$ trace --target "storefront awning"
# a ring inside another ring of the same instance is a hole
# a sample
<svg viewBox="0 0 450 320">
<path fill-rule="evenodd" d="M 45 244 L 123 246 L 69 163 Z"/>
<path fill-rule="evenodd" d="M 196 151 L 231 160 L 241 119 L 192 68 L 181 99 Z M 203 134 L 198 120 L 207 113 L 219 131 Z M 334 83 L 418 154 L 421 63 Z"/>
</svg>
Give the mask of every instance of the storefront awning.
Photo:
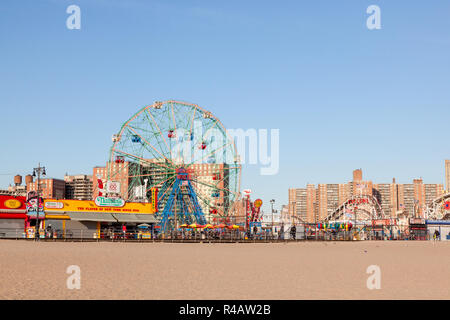
<svg viewBox="0 0 450 320">
<path fill-rule="evenodd" d="M 450 220 L 426 220 L 426 224 L 429 225 L 450 225 Z"/>
<path fill-rule="evenodd" d="M 21 214 L 25 214 L 26 212 L 26 210 L 24 209 L 0 209 L 0 213 L 4 213 Z"/>
<path fill-rule="evenodd" d="M 107 213 L 96 213 L 76 212 L 67 212 L 67 213 L 70 217 L 71 220 L 80 221 L 86 221 L 105 222 L 116 222 L 116 220 L 111 214 Z"/>
<path fill-rule="evenodd" d="M 152 214 L 125 214 L 113 213 L 112 215 L 116 218 L 118 222 L 122 222 L 123 223 L 127 222 L 134 223 L 157 223 L 158 221 L 154 215 Z"/>
</svg>

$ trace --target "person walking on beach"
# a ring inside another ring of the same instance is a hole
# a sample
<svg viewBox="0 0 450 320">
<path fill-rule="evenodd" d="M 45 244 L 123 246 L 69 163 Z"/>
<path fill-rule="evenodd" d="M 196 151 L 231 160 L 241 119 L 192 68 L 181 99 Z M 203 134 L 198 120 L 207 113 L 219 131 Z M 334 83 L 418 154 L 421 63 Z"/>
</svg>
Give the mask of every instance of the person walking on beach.
<svg viewBox="0 0 450 320">
<path fill-rule="evenodd" d="M 53 238 L 53 228 L 51 224 L 49 224 L 48 227 L 48 236 L 49 238 Z"/>
<path fill-rule="evenodd" d="M 433 235 L 433 239 L 435 243 L 440 235 L 439 231 L 437 230 L 436 229 Z"/>
<path fill-rule="evenodd" d="M 126 237 L 126 226 L 124 223 L 122 227 L 123 234 L 123 238 L 125 241 Z"/>
<path fill-rule="evenodd" d="M 280 231 L 278 235 L 278 240 L 284 240 L 284 223 L 282 223 Z"/>
<path fill-rule="evenodd" d="M 294 240 L 296 240 L 296 228 L 295 223 L 291 228 L 291 238 Z"/>
</svg>

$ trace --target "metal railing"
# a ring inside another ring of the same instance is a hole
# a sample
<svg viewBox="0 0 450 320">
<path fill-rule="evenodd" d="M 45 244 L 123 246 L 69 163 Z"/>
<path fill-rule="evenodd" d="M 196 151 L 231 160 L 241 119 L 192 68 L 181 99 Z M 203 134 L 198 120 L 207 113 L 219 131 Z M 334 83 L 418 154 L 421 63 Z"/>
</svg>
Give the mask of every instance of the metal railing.
<svg viewBox="0 0 450 320">
<path fill-rule="evenodd" d="M 282 223 L 257 230 L 230 229 L 181 229 L 165 233 L 159 233 L 156 229 L 152 231 L 138 231 L 104 230 L 99 231 L 91 229 L 41 230 L 40 235 L 40 240 L 51 241 L 137 241 L 141 242 L 148 241 L 183 242 L 201 242 L 205 241 L 214 242 L 267 242 L 290 241 L 341 241 L 364 240 L 430 240 L 434 237 L 424 229 L 419 232 L 408 231 L 402 232 L 394 232 L 388 226 L 382 229 L 371 228 L 346 230 L 319 230 L 310 224 L 296 224 L 294 230 L 290 227 L 286 228 Z M 37 235 L 33 233 L 27 233 L 24 229 L 0 228 L 0 238 L 9 239 L 36 239 Z M 444 236 L 439 240 L 446 240 Z"/>
</svg>

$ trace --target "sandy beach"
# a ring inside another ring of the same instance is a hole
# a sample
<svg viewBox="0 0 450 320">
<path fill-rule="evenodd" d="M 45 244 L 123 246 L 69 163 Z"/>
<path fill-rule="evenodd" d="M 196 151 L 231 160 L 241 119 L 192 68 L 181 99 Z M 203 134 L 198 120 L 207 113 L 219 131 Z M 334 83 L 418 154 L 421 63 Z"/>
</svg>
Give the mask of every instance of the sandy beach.
<svg viewBox="0 0 450 320">
<path fill-rule="evenodd" d="M 27 241 L 0 240 L 0 299 L 314 299 L 450 299 L 450 243 L 437 243 L 417 241 L 389 242 L 313 242 L 258 244 L 215 244 L 205 243 L 183 244 L 159 243 L 115 243 L 101 242 L 97 243 L 45 242 L 38 243 Z M 365 272 L 369 265 L 379 265 L 381 272 L 381 290 L 369 290 L 365 284 L 370 275 Z M 81 289 L 68 290 L 66 283 L 69 274 L 65 272 L 69 265 L 78 265 L 81 271 Z"/>
</svg>

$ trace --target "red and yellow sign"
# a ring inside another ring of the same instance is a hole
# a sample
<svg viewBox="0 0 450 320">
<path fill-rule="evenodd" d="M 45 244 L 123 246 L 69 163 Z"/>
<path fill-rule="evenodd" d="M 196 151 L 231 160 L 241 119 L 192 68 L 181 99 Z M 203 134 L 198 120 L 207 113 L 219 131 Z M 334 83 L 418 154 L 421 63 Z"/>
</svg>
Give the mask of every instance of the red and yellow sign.
<svg viewBox="0 0 450 320">
<path fill-rule="evenodd" d="M 17 209 L 21 207 L 22 205 L 22 204 L 19 200 L 15 199 L 10 199 L 5 201 L 4 200 L 4 205 L 6 208 L 13 209 Z"/>
<path fill-rule="evenodd" d="M 128 202 L 122 207 L 115 207 L 97 206 L 94 201 L 68 200 L 59 200 L 49 199 L 44 202 L 45 213 L 79 212 L 91 212 L 100 213 L 104 212 L 113 213 L 150 214 L 154 214 L 155 212 L 153 203 L 136 203 Z"/>
<path fill-rule="evenodd" d="M 260 208 L 262 205 L 263 201 L 261 199 L 257 199 L 254 201 L 254 205 L 256 208 Z"/>
<path fill-rule="evenodd" d="M 25 210 L 25 197 L 18 196 L 18 197 L 2 195 L 0 195 L 0 209 L 4 210 L 13 209 L 11 210 L 16 210 L 20 209 L 21 210 Z"/>
</svg>

